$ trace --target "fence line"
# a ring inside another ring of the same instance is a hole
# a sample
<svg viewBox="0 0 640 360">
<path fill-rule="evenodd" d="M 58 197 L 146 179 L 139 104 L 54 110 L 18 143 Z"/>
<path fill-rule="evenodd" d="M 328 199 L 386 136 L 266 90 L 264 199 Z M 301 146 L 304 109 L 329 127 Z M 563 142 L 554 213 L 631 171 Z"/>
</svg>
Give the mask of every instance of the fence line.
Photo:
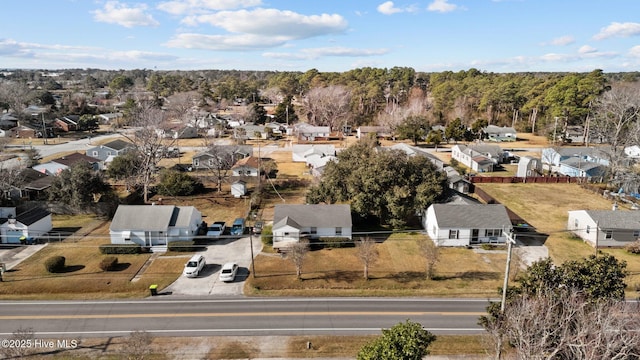
<svg viewBox="0 0 640 360">
<path fill-rule="evenodd" d="M 470 178 L 471 183 L 578 183 L 580 184 L 589 182 L 589 179 L 584 177 L 556 176 L 548 176 L 526 177 L 514 177 L 516 176 L 509 177 L 487 176 L 474 176 Z"/>
</svg>

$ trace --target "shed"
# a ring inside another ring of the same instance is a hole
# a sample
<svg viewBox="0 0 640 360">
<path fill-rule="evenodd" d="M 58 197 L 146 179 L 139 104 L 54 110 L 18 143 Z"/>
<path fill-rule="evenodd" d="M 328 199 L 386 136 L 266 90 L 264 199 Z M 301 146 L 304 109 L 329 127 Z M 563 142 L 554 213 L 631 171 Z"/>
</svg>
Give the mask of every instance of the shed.
<svg viewBox="0 0 640 360">
<path fill-rule="evenodd" d="M 233 196 L 237 198 L 241 197 L 245 195 L 247 191 L 246 182 L 242 180 L 238 180 L 231 184 L 231 192 Z"/>
</svg>

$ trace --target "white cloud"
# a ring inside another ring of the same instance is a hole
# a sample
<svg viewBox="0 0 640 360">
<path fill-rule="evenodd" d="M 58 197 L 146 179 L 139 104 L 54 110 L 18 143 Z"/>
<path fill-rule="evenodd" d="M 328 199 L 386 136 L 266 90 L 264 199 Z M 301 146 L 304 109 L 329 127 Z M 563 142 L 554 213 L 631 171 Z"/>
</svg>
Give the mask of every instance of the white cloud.
<svg viewBox="0 0 640 360">
<path fill-rule="evenodd" d="M 206 15 L 193 16 L 185 19 L 184 23 L 191 24 L 205 23 L 222 28 L 232 33 L 243 33 L 264 36 L 279 36 L 290 39 L 302 39 L 329 34 L 343 33 L 347 28 L 347 21 L 341 16 L 336 14 L 304 15 L 289 11 L 283 10 L 258 8 L 254 10 L 224 11 Z"/>
<path fill-rule="evenodd" d="M 287 37 L 263 36 L 252 34 L 228 35 L 213 35 L 190 33 L 183 33 L 176 36 L 163 45 L 168 47 L 175 48 L 202 49 L 224 51 L 247 50 L 257 50 L 270 48 L 283 45 L 291 38 Z"/>
<path fill-rule="evenodd" d="M 399 8 L 396 8 L 393 2 L 392 1 L 388 1 L 378 5 L 377 10 L 381 13 L 387 15 L 393 15 L 391 14 L 402 12 L 403 10 Z"/>
<path fill-rule="evenodd" d="M 293 60 L 314 60 L 323 57 L 366 57 L 387 54 L 389 49 L 361 49 L 341 47 L 326 47 L 324 48 L 318 48 L 304 49 L 297 53 L 286 53 L 268 52 L 263 54 L 264 57 L 271 58 Z"/>
<path fill-rule="evenodd" d="M 171 1 L 162 2 L 156 7 L 161 10 L 175 15 L 192 14 L 196 14 L 211 11 L 227 10 L 234 9 L 254 7 L 262 5 L 262 0 L 175 0 Z"/>
<path fill-rule="evenodd" d="M 596 40 L 601 40 L 612 37 L 629 37 L 633 36 L 640 35 L 640 23 L 634 23 L 628 22 L 624 23 L 614 22 L 608 26 L 601 29 L 600 32 L 593 37 Z"/>
<path fill-rule="evenodd" d="M 453 11 L 460 8 L 458 5 L 452 4 L 448 2 L 450 0 L 434 0 L 433 2 L 428 5 L 427 10 L 431 11 L 444 13 Z"/>
<path fill-rule="evenodd" d="M 147 5 L 141 4 L 131 7 L 117 1 L 110 1 L 105 4 L 103 9 L 93 11 L 94 19 L 99 22 L 117 24 L 129 28 L 136 26 L 157 26 L 160 24 L 151 15 L 144 13 L 147 9 Z"/>
<path fill-rule="evenodd" d="M 583 54 L 596 53 L 597 51 L 597 49 L 591 46 L 587 45 L 583 45 L 578 49 L 578 53 Z"/>
<path fill-rule="evenodd" d="M 639 45 L 632 47 L 629 51 L 629 55 L 633 56 L 634 57 L 639 57 L 640 59 L 640 45 Z"/>
<path fill-rule="evenodd" d="M 395 13 L 407 12 L 411 13 L 412 12 L 416 12 L 419 10 L 417 6 L 416 5 L 412 5 L 404 7 L 396 7 L 394 3 L 391 1 L 387 1 L 383 3 L 379 5 L 378 4 L 377 11 L 379 12 L 386 15 L 391 15 Z"/>
<path fill-rule="evenodd" d="M 575 40 L 573 36 L 565 35 L 567 36 L 563 36 L 553 39 L 550 43 L 551 45 L 560 46 L 565 46 L 571 44 L 575 42 Z"/>
</svg>

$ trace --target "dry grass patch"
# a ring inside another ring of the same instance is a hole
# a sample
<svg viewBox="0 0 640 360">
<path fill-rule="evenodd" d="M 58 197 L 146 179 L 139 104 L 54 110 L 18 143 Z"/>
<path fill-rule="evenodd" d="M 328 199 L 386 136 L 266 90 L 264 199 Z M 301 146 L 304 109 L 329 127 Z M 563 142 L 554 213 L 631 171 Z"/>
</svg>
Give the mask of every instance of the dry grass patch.
<svg viewBox="0 0 640 360">
<path fill-rule="evenodd" d="M 249 278 L 245 284 L 245 294 L 250 295 L 277 296 L 337 296 L 446 296 L 482 297 L 495 296 L 496 287 L 500 286 L 506 258 L 505 251 L 479 254 L 469 249 L 441 249 L 441 260 L 436 269 L 436 279 L 428 280 L 425 275 L 425 262 L 419 252 L 417 242 L 425 240 L 422 235 L 403 234 L 391 237 L 378 245 L 379 259 L 370 266 L 370 280 L 364 280 L 363 264 L 358 260 L 356 248 L 326 249 L 309 252 L 304 262 L 301 280 L 296 279 L 294 266 L 291 261 L 281 256 L 272 254 L 259 254 L 255 260 L 256 278 Z"/>
</svg>

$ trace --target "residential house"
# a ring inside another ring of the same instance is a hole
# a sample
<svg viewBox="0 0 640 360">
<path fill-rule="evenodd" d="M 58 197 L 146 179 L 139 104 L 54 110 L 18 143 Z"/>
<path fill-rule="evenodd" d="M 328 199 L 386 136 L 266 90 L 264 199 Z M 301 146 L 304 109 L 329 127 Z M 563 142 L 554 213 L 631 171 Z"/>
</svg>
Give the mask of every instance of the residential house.
<svg viewBox="0 0 640 360">
<path fill-rule="evenodd" d="M 116 139 L 107 143 L 90 148 L 86 150 L 86 155 L 97 159 L 101 161 L 102 165 L 101 166 L 102 169 L 106 169 L 113 158 L 122 154 L 135 148 L 135 146 L 131 143 L 120 139 Z"/>
<path fill-rule="evenodd" d="M 517 140 L 517 134 L 516 130 L 512 127 L 501 127 L 493 125 L 489 125 L 483 129 L 483 131 L 489 141 L 500 142 L 512 142 Z"/>
<path fill-rule="evenodd" d="M 548 148 L 543 148 L 541 154 L 542 163 L 554 167 L 559 167 L 562 160 L 565 160 L 571 158 L 578 158 L 587 161 L 596 163 L 607 166 L 609 165 L 608 155 L 600 148 L 592 147 L 550 147 Z"/>
<path fill-rule="evenodd" d="M 606 166 L 593 162 L 584 160 L 578 157 L 570 158 L 561 161 L 560 166 L 558 170 L 559 173 L 566 176 L 591 178 L 604 176 L 607 170 Z"/>
<path fill-rule="evenodd" d="M 189 125 L 179 125 L 169 129 L 163 131 L 163 136 L 167 138 L 180 139 L 189 139 L 198 137 L 198 130 L 195 126 Z"/>
<path fill-rule="evenodd" d="M 321 175 L 327 163 L 331 161 L 337 161 L 337 153 L 335 147 L 332 145 L 316 144 L 312 145 L 304 144 L 294 144 L 292 147 L 292 158 L 294 162 L 305 162 L 306 166 L 310 169 L 313 175 L 317 177 Z"/>
<path fill-rule="evenodd" d="M 119 112 L 115 113 L 106 113 L 97 115 L 97 117 L 100 123 L 105 124 L 116 124 L 119 120 L 123 118 L 123 113 Z"/>
<path fill-rule="evenodd" d="M 356 137 L 359 139 L 365 138 L 371 134 L 377 138 L 390 138 L 392 135 L 391 131 L 388 127 L 382 126 L 361 126 L 356 129 Z"/>
<path fill-rule="evenodd" d="M 444 161 L 440 159 L 427 150 L 425 149 L 413 146 L 403 143 L 399 143 L 389 147 L 392 149 L 400 150 L 404 152 L 409 156 L 422 156 L 428 159 L 437 169 L 442 170 L 444 167 Z"/>
<path fill-rule="evenodd" d="M 190 241 L 196 237 L 202 225 L 202 215 L 194 206 L 157 205 L 119 205 L 110 225 L 110 236 L 112 244 L 138 244 L 144 247 L 157 247 L 162 251 L 171 241 Z"/>
<path fill-rule="evenodd" d="M 53 228 L 51 214 L 48 210 L 37 207 L 18 212 L 16 215 L 17 208 L 3 208 L 0 226 L 1 243 L 12 244 L 18 244 L 28 239 L 30 241 L 46 236 Z"/>
<path fill-rule="evenodd" d="M 41 200 L 47 197 L 46 191 L 51 185 L 54 178 L 31 168 L 24 168 L 19 175 L 19 183 L 12 185 L 11 189 L 7 191 L 6 198 L 13 200 L 25 199 L 28 200 Z"/>
<path fill-rule="evenodd" d="M 220 165 L 227 169 L 229 169 L 240 159 L 254 155 L 253 154 L 253 147 L 250 145 L 217 145 L 217 146 L 199 153 L 192 157 L 192 167 L 194 170 L 201 169 L 215 169 Z"/>
<path fill-rule="evenodd" d="M 296 134 L 299 141 L 312 141 L 328 139 L 331 135 L 331 130 L 329 126 L 314 126 L 307 123 L 299 123 L 294 126 L 294 133 Z"/>
<path fill-rule="evenodd" d="M 279 204 L 274 206 L 274 214 L 272 231 L 273 233 L 273 247 L 279 250 L 284 249 L 303 238 L 309 238 L 314 239 L 326 237 L 338 237 L 351 239 L 352 235 L 352 223 L 350 206 L 345 204 L 311 204 L 295 205 Z"/>
<path fill-rule="evenodd" d="M 625 147 L 624 152 L 626 156 L 632 159 L 640 159 L 640 146 L 636 145 L 631 146 Z"/>
<path fill-rule="evenodd" d="M 18 125 L 17 127 L 13 129 L 15 134 L 15 137 L 23 139 L 29 139 L 36 138 L 39 133 L 41 137 L 41 132 L 30 126 L 24 125 Z"/>
<path fill-rule="evenodd" d="M 472 170 L 478 172 L 492 172 L 496 163 L 495 161 L 479 152 L 472 150 L 474 149 L 465 145 L 458 144 L 453 146 L 451 150 L 451 155 L 453 159 L 466 166 Z"/>
<path fill-rule="evenodd" d="M 90 165 L 94 171 L 100 170 L 101 166 L 100 160 L 77 152 L 67 155 L 63 156 L 59 158 L 54 159 L 49 162 L 41 164 L 35 165 L 32 167 L 34 170 L 42 172 L 48 175 L 57 175 L 66 169 L 70 168 L 73 164 L 80 163 L 85 163 Z"/>
<path fill-rule="evenodd" d="M 18 122 L 18 118 L 14 116 L 16 114 L 12 113 L 3 113 L 0 117 L 0 129 L 4 130 L 4 131 L 15 128 L 17 126 Z"/>
<path fill-rule="evenodd" d="M 640 212 L 636 211 L 614 210 L 573 210 L 568 212 L 568 216 L 567 229 L 588 243 L 593 246 L 617 247 L 621 247 L 640 239 Z"/>
<path fill-rule="evenodd" d="M 56 118 L 53 122 L 53 127 L 58 131 L 66 132 L 75 131 L 79 130 L 78 123 L 80 116 L 76 115 L 68 115 L 60 118 Z"/>
<path fill-rule="evenodd" d="M 256 177 L 260 175 L 260 159 L 257 157 L 250 156 L 241 159 L 236 162 L 231 168 L 232 172 L 232 176 L 238 177 L 243 176 Z"/>
<path fill-rule="evenodd" d="M 512 224 L 506 209 L 502 204 L 432 204 L 425 212 L 423 219 L 423 226 L 432 241 L 438 246 L 465 246 L 486 243 L 505 243 L 507 234 L 512 230 Z"/>
<path fill-rule="evenodd" d="M 450 166 L 445 166 L 443 169 L 447 176 L 447 181 L 449 188 L 461 193 L 466 194 L 470 192 L 472 185 L 468 180 L 461 176 L 457 170 Z"/>
<path fill-rule="evenodd" d="M 522 156 L 519 160 L 516 175 L 518 177 L 527 177 L 540 176 L 542 173 L 542 164 L 541 159 L 530 156 Z"/>
</svg>

